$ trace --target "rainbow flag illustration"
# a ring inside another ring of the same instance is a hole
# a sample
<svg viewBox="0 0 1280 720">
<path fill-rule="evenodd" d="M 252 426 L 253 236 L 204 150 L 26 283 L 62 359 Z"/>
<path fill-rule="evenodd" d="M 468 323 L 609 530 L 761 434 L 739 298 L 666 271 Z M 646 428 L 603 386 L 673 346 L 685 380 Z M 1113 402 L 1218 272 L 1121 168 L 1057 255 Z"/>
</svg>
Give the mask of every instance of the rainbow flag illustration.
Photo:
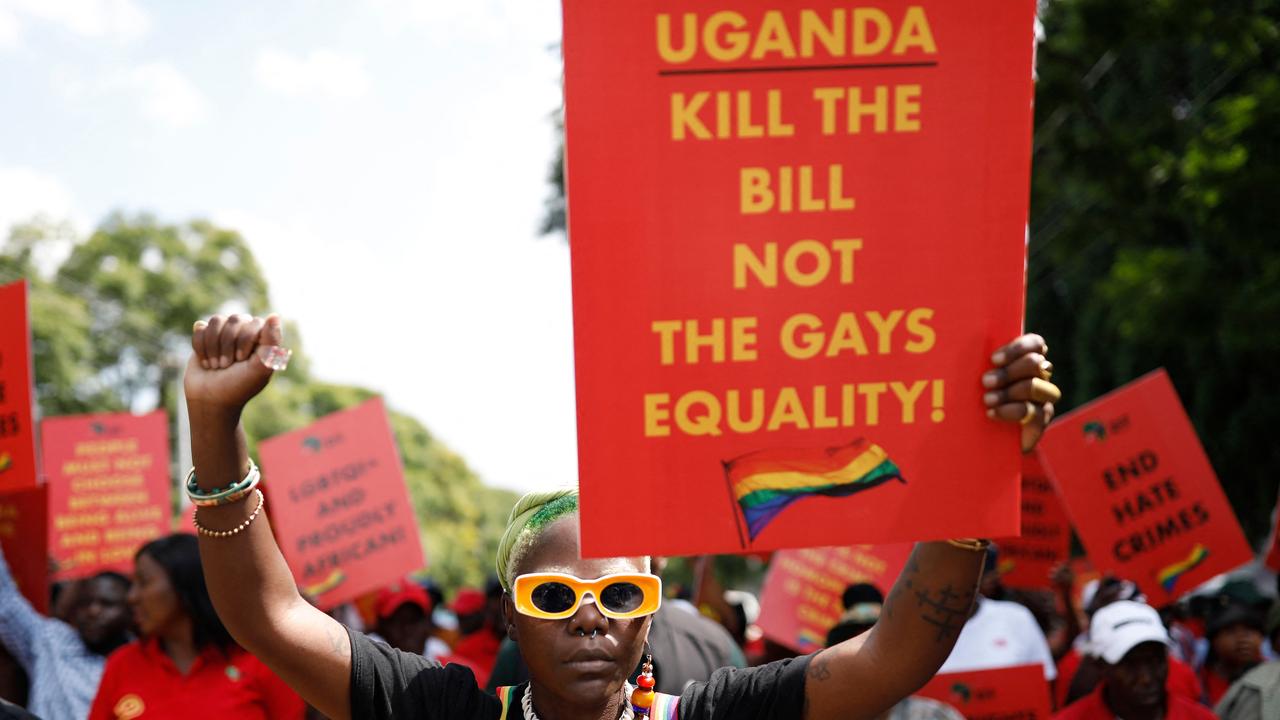
<svg viewBox="0 0 1280 720">
<path fill-rule="evenodd" d="M 782 510 L 797 500 L 812 496 L 844 497 L 872 488 L 894 479 L 905 482 L 896 466 L 879 446 L 860 438 L 846 445 L 822 448 L 762 450 L 746 454 L 725 463 L 725 470 L 732 497 L 741 509 L 750 539 L 754 540 Z"/>
<path fill-rule="evenodd" d="M 1157 580 L 1164 590 L 1171 593 L 1178 580 L 1186 573 L 1200 565 L 1210 554 L 1209 549 L 1197 542 L 1185 559 L 1168 565 L 1157 572 Z"/>
<path fill-rule="evenodd" d="M 331 573 L 322 580 L 316 583 L 303 588 L 303 594 L 315 598 L 337 587 L 346 580 L 345 573 L 340 569 L 334 569 Z"/>
<path fill-rule="evenodd" d="M 797 634 L 797 639 L 802 647 L 822 647 L 825 643 L 826 639 L 825 635 L 820 635 L 816 630 L 809 628 L 801 628 Z"/>
</svg>

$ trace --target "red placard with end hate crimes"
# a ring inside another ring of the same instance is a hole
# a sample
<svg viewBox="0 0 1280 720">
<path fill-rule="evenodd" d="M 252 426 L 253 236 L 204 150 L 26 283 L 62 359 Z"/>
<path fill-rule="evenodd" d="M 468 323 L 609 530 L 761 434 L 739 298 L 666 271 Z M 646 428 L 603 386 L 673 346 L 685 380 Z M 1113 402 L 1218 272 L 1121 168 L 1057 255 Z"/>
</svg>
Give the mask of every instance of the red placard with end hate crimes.
<svg viewBox="0 0 1280 720">
<path fill-rule="evenodd" d="M 912 545 L 904 544 L 782 550 L 774 553 L 763 586 L 760 613 L 757 624 L 765 635 L 774 641 L 803 653 L 808 653 L 823 648 L 827 633 L 843 612 L 842 595 L 847 585 L 870 582 L 886 595 L 907 561 Z"/>
<path fill-rule="evenodd" d="M 34 427 L 32 420 L 33 394 L 33 378 L 27 304 L 27 284 L 25 279 L 0 287 L 0 389 L 0 492 L 32 487 L 38 485 Z"/>
<path fill-rule="evenodd" d="M 1136 583 L 1156 608 L 1171 602 L 1198 585 L 1251 559 L 1252 552 L 1167 373 L 1161 368 L 1054 421 L 1039 444 L 1040 459 L 1060 490 L 1075 528 L 1095 568 Z"/>
<path fill-rule="evenodd" d="M 1048 720 L 1051 716 L 1049 686 L 1044 677 L 1043 664 L 1033 664 L 986 670 L 939 674 L 915 694 L 944 702 L 954 707 L 968 720 Z"/>
<path fill-rule="evenodd" d="M 403 577 L 425 565 L 418 529 L 406 487 L 400 458 L 382 399 L 374 398 L 354 407 L 321 418 L 305 428 L 270 438 L 259 445 L 271 521 L 284 555 L 300 588 L 314 599 L 319 607 L 328 609 Z"/>
<path fill-rule="evenodd" d="M 38 612 L 47 615 L 49 599 L 48 575 L 49 571 L 49 559 L 47 549 L 47 486 L 30 489 L 0 493 L 0 544 L 11 574 L 21 592 Z"/>
<path fill-rule="evenodd" d="M 86 577 L 104 569 L 132 572 L 134 554 L 141 545 L 169 533 L 172 488 L 166 412 L 161 410 L 139 416 L 126 413 L 82 415 L 47 418 L 42 421 L 42 447 L 49 492 L 49 549 L 56 566 L 54 581 Z"/>
<path fill-rule="evenodd" d="M 588 555 L 689 554 L 1009 535 L 1018 532 L 1018 429 L 986 420 L 979 379 L 993 350 L 1020 333 L 1024 293 L 1025 228 L 1029 191 L 1034 0 L 880 2 L 856 7 L 834 0 L 795 4 L 750 0 L 564 1 L 568 231 L 571 238 L 583 552 Z M 619 532 L 619 515 L 629 509 L 648 518 L 643 532 Z"/>
<path fill-rule="evenodd" d="M 1047 589 L 1051 587 L 1050 575 L 1054 567 L 1069 558 L 1071 529 L 1068 517 L 1056 490 L 1033 452 L 1023 455 L 1021 508 L 1022 512 L 1020 536 L 995 539 L 998 555 L 997 569 L 1004 585 L 1012 588 Z"/>
</svg>

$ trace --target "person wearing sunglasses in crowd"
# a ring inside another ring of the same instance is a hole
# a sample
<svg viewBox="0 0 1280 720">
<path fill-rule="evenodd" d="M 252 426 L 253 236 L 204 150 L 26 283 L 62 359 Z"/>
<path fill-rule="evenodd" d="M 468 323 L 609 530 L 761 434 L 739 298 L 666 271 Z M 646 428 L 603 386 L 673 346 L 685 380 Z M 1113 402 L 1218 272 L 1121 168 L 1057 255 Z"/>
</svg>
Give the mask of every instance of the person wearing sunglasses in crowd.
<svg viewBox="0 0 1280 720">
<path fill-rule="evenodd" d="M 816 653 L 747 669 L 726 669 L 674 696 L 653 696 L 651 676 L 641 673 L 635 691 L 626 682 L 644 656 L 652 614 L 660 605 L 661 584 L 645 557 L 580 558 L 577 530 L 577 493 L 569 491 L 527 495 L 514 507 L 496 563 L 505 588 L 504 619 L 531 672 L 528 684 L 486 695 L 466 668 L 438 663 L 376 644 L 312 607 L 301 597 L 271 532 L 239 419 L 246 404 L 263 390 L 284 359 L 282 323 L 278 317 L 218 316 L 195 324 L 185 386 L 192 432 L 194 469 L 186 488 L 196 504 L 203 565 L 215 607 L 233 637 L 330 718 L 372 718 L 610 720 L 640 716 L 694 720 L 715 718 L 829 719 L 874 718 L 923 685 L 946 659 L 973 604 L 986 550 L 981 540 L 918 543 L 885 605 L 882 620 L 867 634 Z M 1052 368 L 1042 338 L 1026 334 L 994 353 L 992 369 L 979 378 L 990 418 L 1022 424 L 1023 449 L 1030 449 L 1051 416 L 1059 390 L 1048 381 Z"/>
</svg>

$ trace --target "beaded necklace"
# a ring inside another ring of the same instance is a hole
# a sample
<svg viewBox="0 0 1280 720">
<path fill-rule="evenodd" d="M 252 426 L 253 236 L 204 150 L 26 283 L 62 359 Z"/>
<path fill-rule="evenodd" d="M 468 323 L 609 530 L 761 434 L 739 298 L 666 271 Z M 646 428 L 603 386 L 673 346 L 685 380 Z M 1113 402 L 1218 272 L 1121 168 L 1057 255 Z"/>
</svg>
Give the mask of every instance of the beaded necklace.
<svg viewBox="0 0 1280 720">
<path fill-rule="evenodd" d="M 532 705 L 532 695 L 531 691 L 532 683 L 527 685 L 522 697 L 521 703 L 524 720 L 540 720 L 539 716 L 534 712 Z M 624 701 L 623 713 L 619 716 L 619 720 L 634 720 L 634 711 L 630 703 Z M 630 698 L 633 687 L 628 681 L 624 685 L 624 698 Z"/>
</svg>

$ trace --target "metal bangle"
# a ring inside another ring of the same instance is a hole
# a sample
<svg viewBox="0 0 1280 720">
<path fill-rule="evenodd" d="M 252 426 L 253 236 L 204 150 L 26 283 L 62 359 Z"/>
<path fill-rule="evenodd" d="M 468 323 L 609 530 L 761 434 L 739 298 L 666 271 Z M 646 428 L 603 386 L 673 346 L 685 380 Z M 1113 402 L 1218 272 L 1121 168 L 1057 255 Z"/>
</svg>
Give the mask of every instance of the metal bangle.
<svg viewBox="0 0 1280 720">
<path fill-rule="evenodd" d="M 211 491 L 204 491 L 198 485 L 194 467 L 189 471 L 185 484 L 186 493 L 191 500 L 198 505 L 204 501 L 210 501 L 204 504 L 221 504 L 213 501 L 223 500 L 225 503 L 225 498 L 237 495 L 255 487 L 260 480 L 261 474 L 259 469 L 255 462 L 250 458 L 248 471 L 243 479 L 224 488 L 215 488 Z"/>
</svg>

